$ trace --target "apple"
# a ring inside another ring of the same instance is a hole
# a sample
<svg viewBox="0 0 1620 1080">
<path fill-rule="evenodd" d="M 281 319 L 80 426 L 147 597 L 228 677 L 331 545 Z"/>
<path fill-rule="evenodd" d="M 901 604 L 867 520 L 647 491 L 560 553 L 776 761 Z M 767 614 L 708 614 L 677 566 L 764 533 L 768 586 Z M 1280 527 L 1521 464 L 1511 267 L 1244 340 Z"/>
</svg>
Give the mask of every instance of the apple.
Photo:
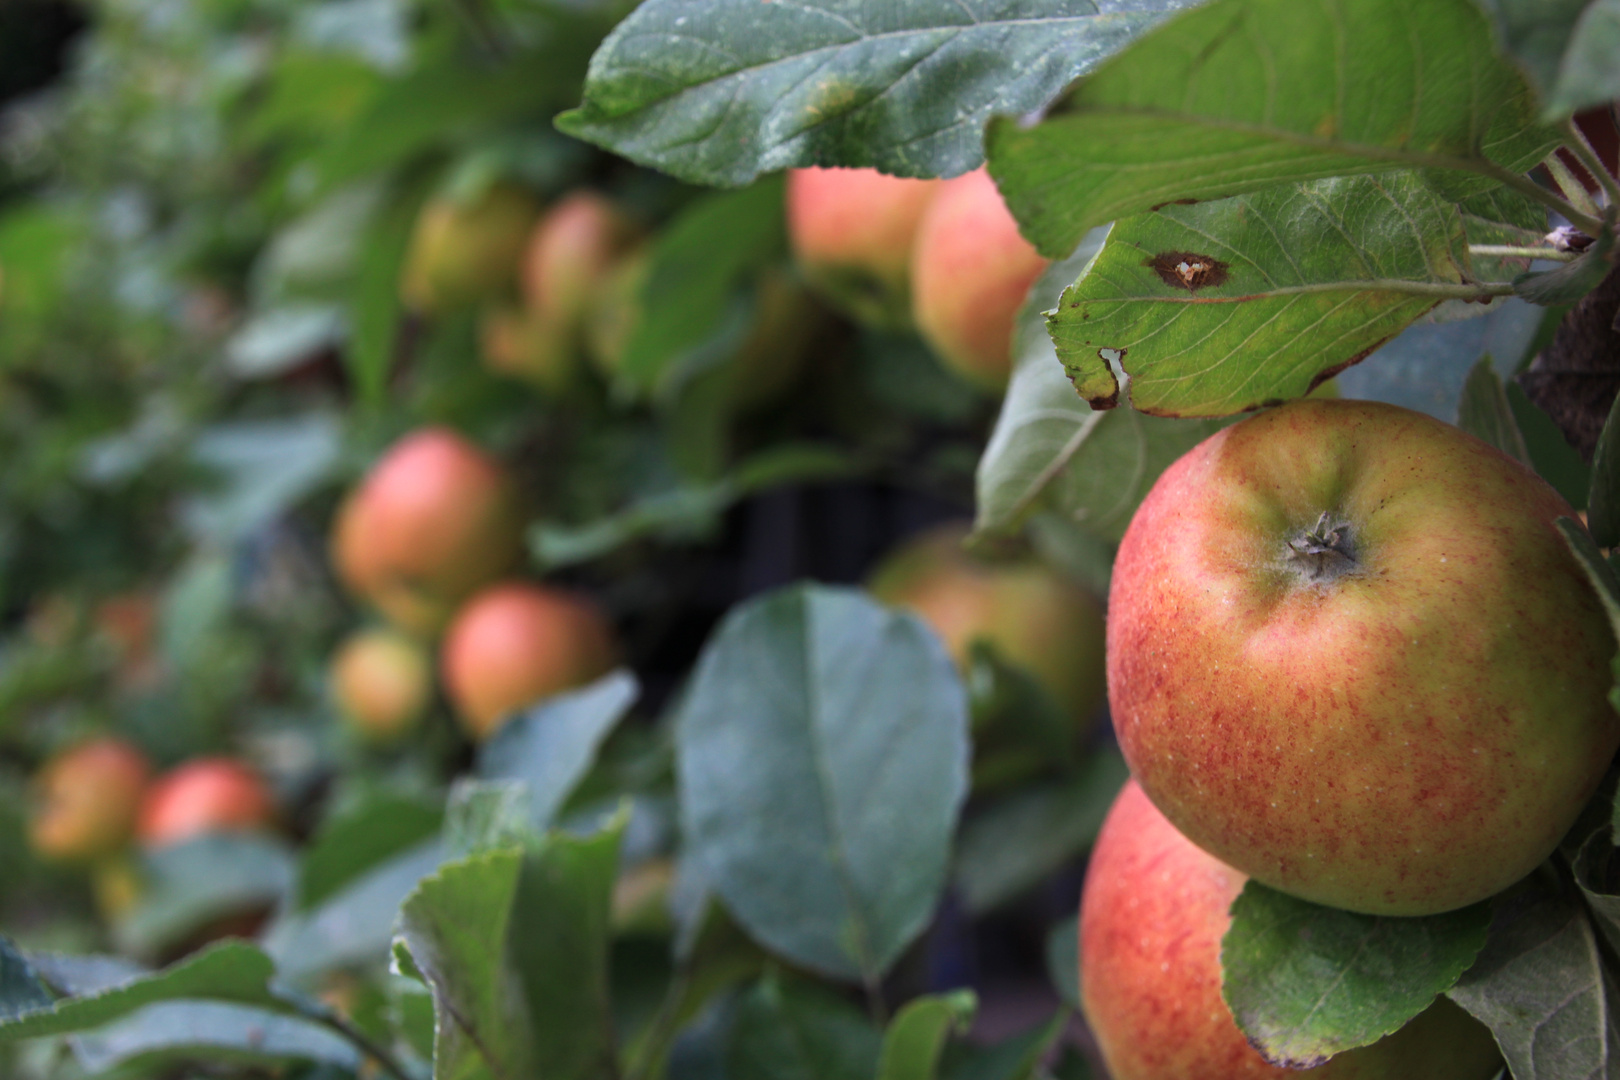
<svg viewBox="0 0 1620 1080">
<path fill-rule="evenodd" d="M 836 307 L 864 324 L 885 328 L 905 328 L 910 322 L 910 252 L 922 217 L 940 185 L 938 181 L 892 177 L 868 168 L 812 168 L 790 170 L 786 183 L 786 220 L 792 249 L 806 281 Z"/>
<path fill-rule="evenodd" d="M 437 632 L 462 600 L 506 571 L 520 554 L 522 518 L 514 488 L 502 466 L 466 439 L 449 429 L 436 427 L 417 430 L 391 447 L 339 510 L 332 537 L 332 559 L 343 584 L 405 630 L 424 636 Z"/>
<path fill-rule="evenodd" d="M 107 735 L 84 741 L 58 754 L 46 762 L 34 779 L 34 799 L 27 833 L 33 850 L 46 859 L 65 862 L 90 862 L 114 854 L 129 842 L 151 774 L 146 755 L 129 743 Z"/>
<path fill-rule="evenodd" d="M 510 305 L 487 308 L 480 316 L 479 330 L 481 355 L 485 368 L 494 373 L 524 380 L 547 394 L 562 394 L 572 386 L 578 374 L 581 351 L 578 334 L 566 324 L 532 309 Z"/>
<path fill-rule="evenodd" d="M 1105 687 L 1104 656 L 1105 631 L 1102 606 L 1091 594 L 1035 557 L 992 561 L 971 557 L 962 546 L 969 529 L 953 523 L 912 538 L 883 561 L 870 580 L 870 591 L 879 601 L 915 612 L 937 633 L 960 670 L 967 671 L 972 643 L 982 639 L 1003 659 L 1026 670 L 1042 684 L 1065 711 L 1080 724 L 1094 716 L 1103 702 Z"/>
<path fill-rule="evenodd" d="M 428 201 L 420 211 L 408 248 L 401 281 L 401 298 L 408 307 L 426 314 L 440 314 L 464 308 L 513 290 L 529 233 L 540 212 L 540 204 L 524 189 L 511 183 L 495 183 L 471 199 L 441 197 Z"/>
<path fill-rule="evenodd" d="M 230 757 L 204 757 L 190 760 L 160 777 L 148 791 L 140 810 L 136 833 L 141 844 L 148 848 L 161 848 L 213 832 L 249 831 L 268 827 L 275 819 L 275 803 L 270 789 L 260 774 L 245 762 Z"/>
<path fill-rule="evenodd" d="M 343 642 L 332 660 L 330 682 L 339 713 L 351 728 L 367 739 L 378 742 L 394 742 L 416 729 L 428 707 L 432 692 L 432 667 L 429 655 L 418 641 L 392 629 L 372 628 L 356 632 Z"/>
<path fill-rule="evenodd" d="M 1113 1080 L 1207 1080 L 1285 1078 L 1313 1072 L 1326 1080 L 1490 1080 L 1503 1066 L 1489 1030 L 1443 996 L 1400 1030 L 1371 1045 L 1340 1053 L 1315 1068 L 1300 1070 L 1272 1066 L 1247 1042 L 1221 996 L 1220 942 L 1230 922 L 1229 909 L 1245 883 L 1244 875 L 1204 852 L 1177 831 L 1132 781 L 1118 795 L 1102 828 L 1088 866 L 1080 910 L 1080 985 L 1083 1010 Z"/>
<path fill-rule="evenodd" d="M 1531 471 L 1453 426 L 1388 404 L 1345 400 L 1301 400 L 1259 414 L 1209 437 L 1166 470 L 1136 513 L 1118 550 L 1109 599 L 1108 684 L 1114 725 L 1131 771 L 1164 814 L 1198 846 L 1274 888 L 1323 904 L 1373 914 L 1422 915 L 1458 908 L 1501 892 L 1548 856 L 1574 821 L 1620 744 L 1620 720 L 1608 702 L 1616 644 L 1598 599 L 1553 523 L 1575 512 Z"/>
<path fill-rule="evenodd" d="M 947 366 L 982 388 L 1004 389 L 1011 371 L 1011 339 L 1016 315 L 1030 288 L 1048 263 L 1023 237 L 988 173 L 982 168 L 946 182 L 923 216 L 911 254 L 912 308 L 916 328 Z"/>
<path fill-rule="evenodd" d="M 526 307 L 577 329 L 581 327 L 594 294 L 613 268 L 640 241 L 639 231 L 611 201 L 593 191 L 581 190 L 564 197 L 542 217 L 529 238 L 522 265 L 522 289 Z"/>
<path fill-rule="evenodd" d="M 545 698 L 592 681 L 612 668 L 617 658 L 610 624 L 597 607 L 582 596 L 550 587 L 522 582 L 503 582 L 476 595 L 458 612 L 442 643 L 441 668 L 445 689 L 467 733 L 476 740 L 487 739 L 512 713 Z"/>
</svg>

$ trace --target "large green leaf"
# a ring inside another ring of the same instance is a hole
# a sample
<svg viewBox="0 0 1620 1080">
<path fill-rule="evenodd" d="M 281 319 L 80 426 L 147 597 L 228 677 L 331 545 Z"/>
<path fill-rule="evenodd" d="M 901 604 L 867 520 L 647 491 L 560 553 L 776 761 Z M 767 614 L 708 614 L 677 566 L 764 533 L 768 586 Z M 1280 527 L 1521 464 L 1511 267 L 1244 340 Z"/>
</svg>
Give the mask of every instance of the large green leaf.
<svg viewBox="0 0 1620 1080">
<path fill-rule="evenodd" d="M 967 701 L 939 640 L 912 616 L 897 614 L 850 590 L 802 586 L 774 593 L 733 611 L 706 647 L 682 707 L 677 728 L 677 769 L 687 853 L 698 860 L 711 886 L 750 934 L 767 947 L 800 964 L 834 976 L 874 983 L 926 925 L 943 886 L 952 832 L 967 786 Z"/>
<path fill-rule="evenodd" d="M 443 819 L 443 805 L 400 794 L 379 791 L 345 806 L 322 822 L 303 853 L 293 906 L 303 912 L 327 900 L 371 869 L 432 837 L 438 831 Z"/>
<path fill-rule="evenodd" d="M 1269 1061 L 1292 1067 L 1309 1067 L 1334 1054 L 1373 1043 L 1402 1027 L 1454 984 L 1483 947 L 1490 920 L 1489 903 L 1422 918 L 1380 917 L 1347 912 L 1303 901 L 1250 881 L 1231 907 L 1232 922 L 1222 941 L 1223 995 L 1240 1028 Z"/>
<path fill-rule="evenodd" d="M 738 1008 L 724 1074 L 731 1080 L 868 1080 L 875 1074 L 882 1036 L 853 1006 L 820 986 L 799 980 L 789 980 L 767 977 L 744 994 Z"/>
<path fill-rule="evenodd" d="M 362 1056 L 351 1042 L 328 1028 L 301 1018 L 222 1001 L 176 1000 L 147 1005 L 114 1023 L 71 1039 L 75 1055 L 86 1072 L 100 1074 L 122 1065 L 131 1068 L 129 1075 L 168 1075 L 158 1071 L 164 1065 L 174 1066 L 203 1059 L 215 1066 L 284 1066 L 289 1062 L 314 1062 L 353 1072 L 362 1066 Z"/>
<path fill-rule="evenodd" d="M 1489 22 L 1471 0 L 1216 0 L 1165 22 L 1099 67 L 1043 123 L 1030 127 L 1005 117 L 992 123 L 986 141 L 991 170 L 1026 234 L 1051 257 L 1066 255 L 1090 227 L 1177 200 L 1222 198 L 1288 182 L 1397 169 L 1462 170 L 1528 186 L 1518 175 L 1557 142 L 1557 133 L 1538 125 L 1531 96 L 1517 68 L 1494 52 Z"/>
<path fill-rule="evenodd" d="M 1041 107 L 1076 77 L 1185 0 L 932 0 L 903 4 L 873 4 L 852 0 L 817 0 L 796 4 L 725 0 L 697 5 L 677 0 L 650 0 L 615 29 L 592 60 L 582 106 L 558 119 L 562 130 L 692 182 L 738 186 L 765 172 L 806 164 L 872 166 L 902 176 L 956 175 L 981 162 L 981 128 L 992 113 L 1024 114 Z"/>
<path fill-rule="evenodd" d="M 1122 392 L 1111 358 L 1129 375 L 1129 403 L 1142 412 L 1180 416 L 1221 416 L 1304 395 L 1318 383 L 1359 360 L 1446 297 L 1468 294 L 1466 240 L 1457 210 L 1409 172 L 1295 183 L 1212 203 L 1169 206 L 1116 223 L 1105 246 L 1047 319 L 1052 338 L 1075 387 L 1095 408 L 1113 407 Z"/>
<path fill-rule="evenodd" d="M 1620 97 L 1620 0 L 1592 0 L 1575 25 L 1558 73 L 1558 78 L 1547 105 L 1549 116 L 1560 116 Z"/>
</svg>

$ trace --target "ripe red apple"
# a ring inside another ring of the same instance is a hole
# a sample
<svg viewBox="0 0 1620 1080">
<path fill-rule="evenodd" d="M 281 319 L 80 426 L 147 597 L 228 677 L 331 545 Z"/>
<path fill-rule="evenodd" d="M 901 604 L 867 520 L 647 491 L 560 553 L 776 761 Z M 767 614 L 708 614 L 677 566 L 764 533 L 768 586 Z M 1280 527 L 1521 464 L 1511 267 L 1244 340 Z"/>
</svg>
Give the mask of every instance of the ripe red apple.
<svg viewBox="0 0 1620 1080">
<path fill-rule="evenodd" d="M 331 555 L 339 577 L 355 594 L 368 601 L 399 626 L 420 636 L 436 632 L 463 599 L 510 568 L 520 552 L 522 523 L 516 496 L 502 466 L 461 436 L 446 428 L 425 428 L 413 433 L 391 447 L 341 509 L 334 526 Z"/>
<path fill-rule="evenodd" d="M 617 657 L 610 624 L 597 607 L 579 595 L 544 586 L 520 582 L 506 582 L 491 587 L 469 600 L 447 631 L 441 653 L 442 680 L 464 728 L 474 739 L 483 740 L 493 733 L 513 712 L 559 692 L 588 683 L 611 669 Z"/>
<path fill-rule="evenodd" d="M 330 677 L 333 696 L 341 717 L 360 735 L 375 742 L 392 742 L 408 734 L 418 725 L 429 704 L 432 691 L 431 661 L 425 648 L 414 639 L 391 629 L 374 628 L 358 631 L 345 640 L 333 657 Z"/>
<path fill-rule="evenodd" d="M 1117 798 L 1100 833 L 1088 867 L 1080 914 L 1080 979 L 1083 1010 L 1114 1080 L 1257 1080 L 1313 1074 L 1325 1080 L 1489 1080 L 1502 1066 L 1489 1030 L 1443 996 L 1403 1028 L 1372 1045 L 1345 1052 L 1310 1070 L 1285 1069 L 1268 1064 L 1240 1032 L 1221 995 L 1220 942 L 1230 922 L 1228 911 L 1247 879 L 1239 872 L 1208 855 L 1175 830 L 1132 781 Z"/>
<path fill-rule="evenodd" d="M 1016 315 L 1030 287 L 1048 263 L 1023 237 L 988 173 L 983 168 L 946 182 L 922 219 L 911 255 L 913 317 L 918 330 L 946 365 L 976 384 L 994 389 L 1004 388 L 1011 371 L 1011 338 Z"/>
<path fill-rule="evenodd" d="M 916 612 L 937 633 L 960 669 L 966 670 L 974 640 L 984 640 L 1004 659 L 1034 675 L 1077 723 L 1094 716 L 1105 697 L 1103 606 L 1085 590 L 1034 557 L 992 562 L 970 556 L 963 548 L 967 527 L 949 524 L 908 541 L 882 563 L 871 579 L 870 590 L 878 600 Z"/>
<path fill-rule="evenodd" d="M 1418 915 L 1459 908 L 1505 889 L 1550 854 L 1592 792 L 1620 743 L 1620 719 L 1607 702 L 1616 643 L 1595 594 L 1552 523 L 1575 513 L 1550 487 L 1517 463 L 1451 425 L 1394 406 L 1349 400 L 1301 400 L 1260 414 L 1208 438 L 1164 472 L 1132 520 L 1117 555 L 1109 603 L 1108 681 L 1114 724 L 1131 770 L 1156 805 L 1198 846 L 1274 888 L 1324 904 L 1375 914 Z"/>
<path fill-rule="evenodd" d="M 460 309 L 512 290 L 531 228 L 541 209 L 538 203 L 525 189 L 509 183 L 496 183 L 469 201 L 442 196 L 426 203 L 419 215 L 406 257 L 401 284 L 401 298 L 409 307 L 425 313 L 437 314 Z"/>
<path fill-rule="evenodd" d="M 146 757 L 132 745 L 117 738 L 102 736 L 83 742 L 52 757 L 34 779 L 34 802 L 29 823 L 29 837 L 32 848 L 44 858 L 63 862 L 92 861 L 109 856 L 125 846 L 134 832 L 135 823 L 151 774 Z"/>
<path fill-rule="evenodd" d="M 268 827 L 275 819 L 275 803 L 269 787 L 257 771 L 241 760 L 224 757 L 207 757 L 190 760 L 160 777 L 151 787 L 141 807 L 136 836 L 145 847 L 156 848 L 175 844 L 211 832 L 248 831 Z"/>
<path fill-rule="evenodd" d="M 805 279 L 834 305 L 862 323 L 882 327 L 906 327 L 910 321 L 910 251 L 924 212 L 940 186 L 938 181 L 892 177 L 867 168 L 806 168 L 789 171 L 786 188 L 786 219 L 791 245 Z"/>
</svg>

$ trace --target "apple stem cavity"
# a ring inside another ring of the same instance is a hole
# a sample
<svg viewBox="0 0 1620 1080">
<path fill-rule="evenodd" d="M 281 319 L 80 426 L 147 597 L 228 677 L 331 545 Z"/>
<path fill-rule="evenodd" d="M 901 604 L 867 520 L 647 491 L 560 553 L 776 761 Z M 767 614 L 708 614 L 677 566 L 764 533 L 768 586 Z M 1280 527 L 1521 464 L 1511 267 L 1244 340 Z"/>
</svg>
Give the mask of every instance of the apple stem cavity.
<svg viewBox="0 0 1620 1080">
<path fill-rule="evenodd" d="M 1334 521 L 1331 512 L 1323 511 L 1314 527 L 1289 540 L 1290 560 L 1302 569 L 1307 579 L 1314 583 L 1329 582 L 1355 570 L 1358 566 L 1349 522 Z"/>
</svg>

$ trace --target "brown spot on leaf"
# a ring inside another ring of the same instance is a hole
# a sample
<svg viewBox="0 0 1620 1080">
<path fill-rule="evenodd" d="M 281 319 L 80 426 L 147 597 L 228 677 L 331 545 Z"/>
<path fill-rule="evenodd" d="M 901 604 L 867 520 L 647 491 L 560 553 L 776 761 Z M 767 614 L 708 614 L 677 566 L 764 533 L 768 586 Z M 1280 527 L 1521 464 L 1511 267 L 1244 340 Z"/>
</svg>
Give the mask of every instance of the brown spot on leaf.
<svg viewBox="0 0 1620 1080">
<path fill-rule="evenodd" d="M 1229 265 L 1208 255 L 1179 251 L 1160 252 L 1145 262 L 1167 285 L 1193 292 L 1203 288 L 1219 286 L 1229 278 Z"/>
<path fill-rule="evenodd" d="M 1169 205 L 1195 205 L 1199 200 L 1192 198 L 1183 198 L 1159 203 L 1150 207 L 1151 211 L 1156 212 Z"/>
</svg>

